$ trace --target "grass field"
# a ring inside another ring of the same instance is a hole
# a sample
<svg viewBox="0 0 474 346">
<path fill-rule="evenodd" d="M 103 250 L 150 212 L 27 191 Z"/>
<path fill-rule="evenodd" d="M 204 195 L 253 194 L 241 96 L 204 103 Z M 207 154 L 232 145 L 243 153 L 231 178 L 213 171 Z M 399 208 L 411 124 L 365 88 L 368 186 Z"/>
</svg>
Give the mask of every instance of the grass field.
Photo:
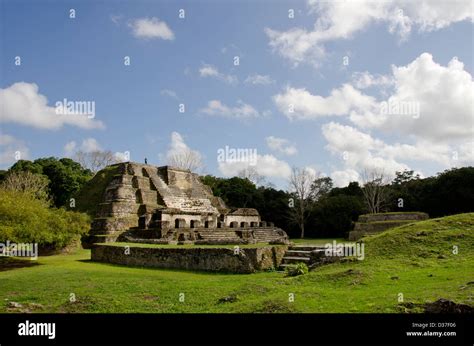
<svg viewBox="0 0 474 346">
<path fill-rule="evenodd" d="M 283 272 L 264 272 L 246 275 L 220 274 L 171 270 L 136 268 L 91 262 L 89 250 L 80 250 L 73 254 L 39 258 L 36 264 L 26 267 L 18 267 L 22 263 L 5 258 L 0 261 L 0 312 L 141 312 L 146 313 L 165 312 L 169 313 L 214 312 L 378 312 L 385 313 L 406 311 L 399 304 L 399 293 L 403 294 L 404 302 L 423 303 L 443 298 L 474 306 L 474 213 L 430 220 L 403 226 L 365 239 L 365 260 L 332 264 L 320 267 L 306 275 L 286 278 Z M 326 243 L 329 239 L 306 241 L 312 243 Z M 12 307 L 11 302 L 21 303 L 23 307 Z M 288 300 L 294 294 L 294 303 Z M 76 301 L 70 301 L 73 293 Z"/>
</svg>

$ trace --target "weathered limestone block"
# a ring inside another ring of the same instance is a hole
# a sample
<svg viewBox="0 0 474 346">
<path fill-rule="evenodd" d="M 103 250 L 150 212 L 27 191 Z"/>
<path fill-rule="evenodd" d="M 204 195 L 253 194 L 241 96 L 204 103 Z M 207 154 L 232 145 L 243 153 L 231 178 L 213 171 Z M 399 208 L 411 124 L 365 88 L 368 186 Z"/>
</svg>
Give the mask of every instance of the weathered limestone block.
<svg viewBox="0 0 474 346">
<path fill-rule="evenodd" d="M 134 203 L 135 203 L 136 197 L 136 189 L 134 188 L 130 185 L 117 185 L 119 186 L 115 186 L 107 188 L 105 194 L 104 200 L 107 202 L 110 202 L 122 200 L 128 200 Z"/>
<path fill-rule="evenodd" d="M 114 202 L 106 203 L 101 203 L 99 206 L 98 217 L 113 217 L 111 216 L 120 217 L 127 216 L 131 214 L 137 214 L 139 205 L 133 202 L 121 201 Z"/>
<path fill-rule="evenodd" d="M 117 175 L 115 175 L 109 184 L 108 187 L 112 187 L 122 185 L 127 185 L 131 186 L 132 184 L 133 175 L 123 174 L 124 175 L 119 174 Z"/>
<path fill-rule="evenodd" d="M 151 190 L 151 185 L 150 180 L 148 177 L 138 176 L 134 176 L 132 180 L 133 185 L 136 189 L 137 188 L 144 190 Z"/>
<path fill-rule="evenodd" d="M 127 166 L 127 173 L 133 176 L 143 176 L 143 165 L 134 163 L 128 163 Z"/>
<path fill-rule="evenodd" d="M 137 192 L 137 202 L 141 204 L 152 204 L 156 205 L 158 203 L 157 192 L 152 190 L 145 190 L 139 189 Z"/>
<path fill-rule="evenodd" d="M 131 216 L 126 217 L 108 217 L 96 218 L 92 221 L 91 228 L 91 233 L 104 234 L 111 233 L 119 231 L 124 231 L 130 228 L 130 227 L 134 227 L 138 226 L 138 218 Z"/>
</svg>

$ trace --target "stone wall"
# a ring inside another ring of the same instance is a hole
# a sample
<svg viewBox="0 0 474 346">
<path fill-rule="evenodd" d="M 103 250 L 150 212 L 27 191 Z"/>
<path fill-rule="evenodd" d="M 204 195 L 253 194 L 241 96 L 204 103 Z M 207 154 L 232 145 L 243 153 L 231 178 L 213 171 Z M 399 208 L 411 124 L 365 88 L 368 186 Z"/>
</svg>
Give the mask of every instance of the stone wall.
<svg viewBox="0 0 474 346">
<path fill-rule="evenodd" d="M 412 220 L 416 221 L 425 220 L 429 218 L 428 214 L 421 212 L 407 212 L 405 213 L 386 213 L 370 214 L 360 215 L 358 219 L 359 222 L 368 222 L 391 221 L 398 221 L 400 220 L 405 221 Z"/>
<path fill-rule="evenodd" d="M 124 265 L 148 267 L 180 269 L 223 272 L 242 273 L 251 273 L 267 269 L 278 268 L 288 247 L 284 245 L 249 248 L 240 248 L 238 252 L 233 248 L 203 248 L 195 247 L 191 248 L 161 247 L 137 247 L 133 246 L 129 248 L 130 253 L 125 255 L 125 246 L 100 244 L 96 244 L 92 247 L 91 258 L 93 261 Z"/>
</svg>

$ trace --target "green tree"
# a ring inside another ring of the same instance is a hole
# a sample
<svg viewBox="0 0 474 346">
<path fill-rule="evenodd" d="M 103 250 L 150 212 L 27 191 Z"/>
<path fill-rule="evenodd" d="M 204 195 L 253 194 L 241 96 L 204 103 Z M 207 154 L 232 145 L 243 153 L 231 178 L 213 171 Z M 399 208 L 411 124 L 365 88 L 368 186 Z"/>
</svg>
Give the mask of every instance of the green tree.
<svg viewBox="0 0 474 346">
<path fill-rule="evenodd" d="M 57 159 L 53 157 L 41 158 L 34 161 L 22 160 L 17 161 L 8 171 L 28 171 L 35 174 L 41 174 L 47 176 L 49 180 L 49 186 L 50 196 L 55 207 L 68 206 L 70 200 L 92 176 L 92 172 L 88 169 L 84 169 L 80 164 L 68 158 Z"/>
</svg>

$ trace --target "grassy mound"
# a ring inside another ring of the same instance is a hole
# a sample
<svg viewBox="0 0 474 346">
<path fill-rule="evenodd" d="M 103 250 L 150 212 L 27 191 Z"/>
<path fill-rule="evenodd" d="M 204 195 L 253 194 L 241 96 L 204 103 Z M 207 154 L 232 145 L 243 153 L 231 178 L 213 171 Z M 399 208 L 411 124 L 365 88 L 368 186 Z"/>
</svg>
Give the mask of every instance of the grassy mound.
<svg viewBox="0 0 474 346">
<path fill-rule="evenodd" d="M 408 258 L 430 258 L 452 256 L 458 255 L 452 252 L 457 249 L 458 253 L 474 253 L 474 213 L 467 213 L 412 223 L 388 230 L 378 234 L 364 238 L 365 247 L 368 256 L 387 257 L 391 258 L 401 256 Z"/>
<path fill-rule="evenodd" d="M 79 211 L 84 212 L 91 216 L 91 217 L 95 217 L 99 203 L 103 202 L 105 190 L 108 185 L 112 180 L 115 175 L 119 174 L 119 165 L 112 165 L 114 166 L 109 166 L 102 170 L 96 173 L 94 177 L 87 182 L 75 198 L 76 200 L 76 209 Z"/>
</svg>

